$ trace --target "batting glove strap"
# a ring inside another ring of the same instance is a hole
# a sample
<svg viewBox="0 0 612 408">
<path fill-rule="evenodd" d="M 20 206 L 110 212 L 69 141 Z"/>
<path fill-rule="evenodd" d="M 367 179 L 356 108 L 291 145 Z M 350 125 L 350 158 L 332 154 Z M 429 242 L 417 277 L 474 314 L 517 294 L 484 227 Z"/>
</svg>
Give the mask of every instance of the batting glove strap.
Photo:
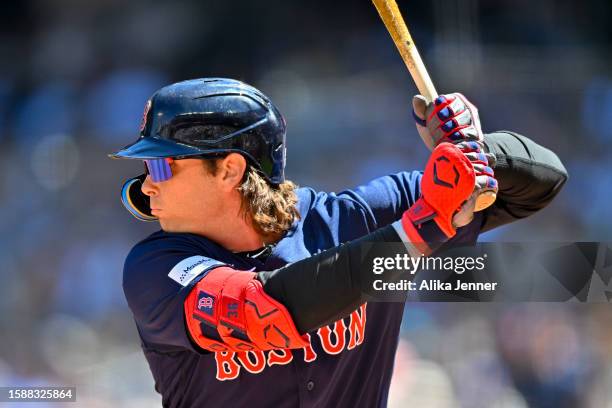
<svg viewBox="0 0 612 408">
<path fill-rule="evenodd" d="M 287 309 L 264 292 L 261 282 L 257 280 L 255 273 L 235 270 L 229 267 L 220 267 L 210 270 L 196 285 L 185 300 L 184 307 L 189 332 L 194 342 L 204 349 L 215 352 L 224 351 L 245 351 L 300 348 L 308 346 L 307 338 L 299 334 Z"/>
<path fill-rule="evenodd" d="M 427 121 L 424 119 L 420 118 L 417 114 L 413 108 L 412 112 L 413 118 L 417 124 L 423 127 L 426 127 L 427 125 Z"/>
<path fill-rule="evenodd" d="M 421 197 L 408 211 L 405 211 L 400 221 L 396 222 L 394 226 L 397 232 L 400 225 L 404 234 L 399 234 L 404 243 L 410 243 L 418 250 L 419 254 L 425 255 L 429 255 L 439 248 L 445 242 L 454 236 L 456 232 L 454 228 L 444 223 L 440 223 L 440 219 L 430 205 Z"/>
</svg>

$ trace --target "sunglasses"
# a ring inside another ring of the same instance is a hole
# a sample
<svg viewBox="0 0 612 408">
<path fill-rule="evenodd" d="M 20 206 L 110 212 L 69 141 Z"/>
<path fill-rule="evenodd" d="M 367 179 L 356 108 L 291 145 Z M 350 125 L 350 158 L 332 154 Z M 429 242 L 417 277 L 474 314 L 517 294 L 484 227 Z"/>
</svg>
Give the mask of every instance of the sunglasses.
<svg viewBox="0 0 612 408">
<path fill-rule="evenodd" d="M 169 180 L 173 176 L 170 165 L 175 158 L 160 158 L 158 159 L 148 159 L 144 160 L 145 166 L 145 176 L 150 174 L 152 182 L 161 182 Z M 205 160 L 210 159 L 223 158 L 228 154 L 222 153 L 216 154 L 210 154 L 199 156 L 195 156 L 192 158 L 197 158 Z"/>
<path fill-rule="evenodd" d="M 145 175 L 150 175 L 153 182 L 161 182 L 169 180 L 172 176 L 172 172 L 170 166 L 170 158 L 162 158 L 160 159 L 152 159 L 144 160 L 145 166 Z"/>
</svg>

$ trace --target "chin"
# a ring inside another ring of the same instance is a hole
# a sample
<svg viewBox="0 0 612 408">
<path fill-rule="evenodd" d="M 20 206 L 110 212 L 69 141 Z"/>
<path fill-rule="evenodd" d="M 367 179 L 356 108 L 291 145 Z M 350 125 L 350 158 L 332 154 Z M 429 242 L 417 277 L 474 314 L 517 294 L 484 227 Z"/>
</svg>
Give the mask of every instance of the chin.
<svg viewBox="0 0 612 408">
<path fill-rule="evenodd" d="M 183 228 L 175 223 L 170 222 L 167 220 L 162 220 L 160 219 L 159 221 L 161 228 L 164 232 L 171 233 L 186 233 L 190 232 L 188 228 Z"/>
<path fill-rule="evenodd" d="M 172 224 L 173 223 L 170 223 L 166 220 L 161 220 L 160 218 L 159 222 L 161 229 L 165 232 L 177 232 Z"/>
</svg>

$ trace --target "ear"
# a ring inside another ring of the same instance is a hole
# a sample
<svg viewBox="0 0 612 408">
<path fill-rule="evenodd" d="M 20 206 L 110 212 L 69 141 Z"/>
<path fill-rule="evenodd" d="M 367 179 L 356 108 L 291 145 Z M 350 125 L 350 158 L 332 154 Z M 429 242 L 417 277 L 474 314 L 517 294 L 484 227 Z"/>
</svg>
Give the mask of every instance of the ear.
<svg viewBox="0 0 612 408">
<path fill-rule="evenodd" d="M 220 177 L 220 181 L 227 191 L 233 190 L 241 184 L 244 175 L 247 167 L 246 159 L 241 155 L 237 153 L 231 153 L 218 163 L 218 173 Z"/>
</svg>

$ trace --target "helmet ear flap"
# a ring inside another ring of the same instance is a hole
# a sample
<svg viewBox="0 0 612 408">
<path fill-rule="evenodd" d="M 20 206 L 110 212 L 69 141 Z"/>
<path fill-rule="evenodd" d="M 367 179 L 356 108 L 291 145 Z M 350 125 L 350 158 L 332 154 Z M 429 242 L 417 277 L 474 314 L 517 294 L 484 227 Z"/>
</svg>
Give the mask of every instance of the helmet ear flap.
<svg viewBox="0 0 612 408">
<path fill-rule="evenodd" d="M 142 193 L 141 188 L 146 176 L 147 175 L 143 174 L 126 181 L 123 186 L 121 192 L 121 200 L 126 209 L 137 219 L 143 221 L 155 221 L 158 219 L 151 214 L 150 203 L 149 197 Z"/>
</svg>

